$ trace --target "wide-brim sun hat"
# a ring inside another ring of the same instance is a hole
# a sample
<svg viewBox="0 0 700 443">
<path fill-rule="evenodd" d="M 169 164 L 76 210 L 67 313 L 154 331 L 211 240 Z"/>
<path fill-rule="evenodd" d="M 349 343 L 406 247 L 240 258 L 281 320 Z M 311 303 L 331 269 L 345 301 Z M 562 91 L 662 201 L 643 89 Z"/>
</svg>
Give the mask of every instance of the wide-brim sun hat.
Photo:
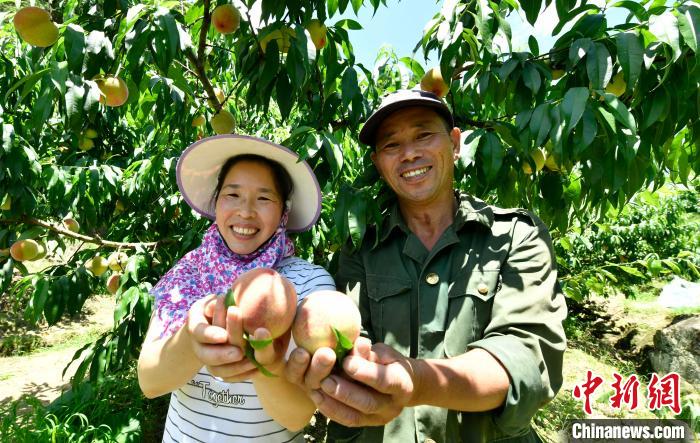
<svg viewBox="0 0 700 443">
<path fill-rule="evenodd" d="M 431 108 L 446 119 L 450 127 L 454 127 L 454 119 L 451 112 L 445 103 L 436 95 L 430 92 L 417 89 L 404 89 L 387 94 L 382 100 L 379 106 L 366 121 L 359 134 L 359 140 L 363 143 L 370 146 L 374 146 L 376 132 L 381 123 L 385 119 L 391 114 L 401 109 L 408 107 L 419 106 Z"/>
<path fill-rule="evenodd" d="M 208 137 L 193 143 L 183 152 L 178 161 L 176 169 L 177 184 L 184 199 L 190 207 L 200 214 L 210 219 L 215 220 L 215 204 L 211 198 L 215 190 L 221 167 L 230 157 L 246 154 L 255 154 L 277 162 L 289 173 L 293 183 L 293 190 L 290 197 L 291 207 L 287 224 L 287 230 L 293 232 L 302 232 L 308 230 L 316 223 L 321 211 L 321 191 L 317 180 L 310 166 L 304 161 L 300 161 L 297 154 L 285 147 L 260 138 L 240 135 L 227 134 Z"/>
</svg>

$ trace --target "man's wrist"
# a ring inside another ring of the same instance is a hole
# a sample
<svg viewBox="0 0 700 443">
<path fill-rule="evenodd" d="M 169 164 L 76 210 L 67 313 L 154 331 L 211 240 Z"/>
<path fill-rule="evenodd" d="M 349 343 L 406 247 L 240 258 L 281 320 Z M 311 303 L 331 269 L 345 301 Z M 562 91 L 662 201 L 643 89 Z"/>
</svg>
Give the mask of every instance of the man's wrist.
<svg viewBox="0 0 700 443">
<path fill-rule="evenodd" d="M 411 395 L 405 407 L 411 407 L 419 405 L 426 404 L 424 391 L 426 370 L 428 369 L 426 360 L 409 358 L 407 359 L 411 373 L 413 386 Z"/>
</svg>

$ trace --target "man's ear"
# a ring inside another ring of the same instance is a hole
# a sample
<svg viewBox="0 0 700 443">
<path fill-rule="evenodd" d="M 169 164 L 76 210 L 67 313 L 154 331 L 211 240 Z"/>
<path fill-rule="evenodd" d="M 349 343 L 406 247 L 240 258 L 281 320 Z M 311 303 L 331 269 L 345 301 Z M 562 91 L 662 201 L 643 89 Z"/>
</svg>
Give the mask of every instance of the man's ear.
<svg viewBox="0 0 700 443">
<path fill-rule="evenodd" d="M 461 132 L 459 128 L 455 127 L 450 131 L 450 133 L 449 134 L 453 143 L 453 150 L 455 161 L 459 156 L 461 145 Z"/>
</svg>

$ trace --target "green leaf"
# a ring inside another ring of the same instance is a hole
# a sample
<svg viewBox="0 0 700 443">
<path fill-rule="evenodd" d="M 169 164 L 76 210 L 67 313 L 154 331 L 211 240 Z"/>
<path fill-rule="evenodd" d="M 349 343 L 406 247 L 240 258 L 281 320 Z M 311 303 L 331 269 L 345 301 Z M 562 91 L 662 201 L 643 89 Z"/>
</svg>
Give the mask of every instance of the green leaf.
<svg viewBox="0 0 700 443">
<path fill-rule="evenodd" d="M 349 338 L 336 328 L 332 328 L 336 338 L 336 345 L 334 351 L 336 355 L 336 363 L 339 367 L 342 363 L 342 361 L 347 353 L 353 348 L 353 343 L 349 339 Z"/>
<path fill-rule="evenodd" d="M 77 75 L 81 74 L 82 70 L 85 46 L 85 36 L 83 28 L 74 24 L 69 24 L 64 32 L 64 41 L 66 57 L 70 71 Z"/>
<path fill-rule="evenodd" d="M 628 89 L 632 89 L 638 78 L 641 72 L 641 68 L 643 61 L 643 46 L 639 35 L 631 32 L 618 33 L 615 38 L 618 62 L 622 68 L 628 87 Z"/>
<path fill-rule="evenodd" d="M 590 38 L 581 38 L 576 40 L 575 40 L 569 49 L 569 60 L 572 65 L 576 65 L 579 61 L 591 51 L 593 50 L 593 44 Z"/>
<path fill-rule="evenodd" d="M 642 112 L 644 116 L 644 119 L 640 127 L 640 129 L 644 130 L 648 128 L 653 124 L 659 120 L 666 110 L 668 105 L 668 93 L 663 85 L 662 85 L 652 97 L 651 100 L 647 100 L 642 107 Z"/>
<path fill-rule="evenodd" d="M 293 90 L 289 81 L 289 78 L 283 73 L 278 76 L 276 87 L 277 102 L 279 107 L 281 116 L 283 120 L 287 119 L 293 106 Z"/>
<path fill-rule="evenodd" d="M 504 150 L 500 140 L 493 132 L 487 132 L 481 139 L 481 151 L 483 159 L 482 166 L 485 173 L 489 181 L 494 179 L 497 175 L 502 165 L 504 154 Z"/>
<path fill-rule="evenodd" d="M 566 125 L 566 133 L 569 134 L 579 121 L 584 112 L 589 95 L 589 91 L 588 88 L 582 87 L 576 87 L 568 90 L 565 95 L 561 105 L 561 107 Z"/>
<path fill-rule="evenodd" d="M 235 298 L 234 293 L 232 289 L 230 289 L 226 292 L 224 300 L 225 304 L 227 308 L 231 306 L 236 306 Z"/>
<path fill-rule="evenodd" d="M 354 30 L 362 30 L 363 28 L 361 24 L 354 20 L 350 19 L 344 19 L 337 22 L 336 22 L 334 26 L 336 27 L 340 27 L 345 29 Z"/>
<path fill-rule="evenodd" d="M 610 79 L 612 75 L 612 60 L 610 54 L 605 45 L 601 43 L 595 43 L 590 46 L 590 51 L 587 55 L 586 62 L 587 73 L 593 89 L 603 89 Z"/>
<path fill-rule="evenodd" d="M 355 95 L 359 92 L 358 84 L 357 75 L 356 71 L 351 67 L 353 66 L 348 66 L 344 73 L 341 81 L 342 99 L 343 105 L 347 107 L 350 102 Z"/>
<path fill-rule="evenodd" d="M 247 341 L 248 341 L 253 349 L 258 350 L 263 349 L 270 345 L 273 341 L 273 339 L 271 338 L 259 340 L 248 337 Z"/>
<path fill-rule="evenodd" d="M 531 24 L 534 25 L 539 15 L 542 4 L 542 0 L 520 0 L 520 4 L 525 13 L 527 21 Z"/>
<path fill-rule="evenodd" d="M 622 0 L 610 5 L 611 8 L 618 7 L 628 9 L 638 20 L 643 21 L 647 21 L 647 12 L 644 8 L 639 2 L 628 0 Z"/>
<path fill-rule="evenodd" d="M 674 63 L 681 55 L 681 51 L 679 41 L 679 31 L 677 18 L 669 11 L 667 11 L 660 15 L 651 17 L 649 21 L 649 31 L 656 36 L 658 40 L 669 45 L 672 49 L 674 55 L 673 58 Z"/>
<path fill-rule="evenodd" d="M 5 101 L 7 101 L 11 93 L 13 92 L 21 86 L 25 84 L 21 98 L 23 100 L 33 88 L 36 83 L 48 72 L 52 69 L 50 68 L 46 68 L 36 72 L 30 76 L 22 78 L 10 87 L 5 96 Z"/>
<path fill-rule="evenodd" d="M 541 146 L 544 142 L 551 129 L 550 107 L 547 103 L 543 103 L 534 110 L 530 122 L 530 131 L 535 137 L 535 146 Z"/>
<path fill-rule="evenodd" d="M 628 274 L 632 275 L 633 276 L 641 278 L 645 278 L 645 275 L 635 268 L 630 266 L 620 265 L 619 268 Z"/>
<path fill-rule="evenodd" d="M 534 36 L 530 35 L 528 39 L 528 46 L 530 50 L 530 51 L 534 56 L 538 56 L 539 54 L 539 46 L 537 40 Z"/>
<path fill-rule="evenodd" d="M 526 86 L 532 91 L 533 95 L 537 93 L 540 88 L 541 84 L 541 80 L 540 75 L 536 68 L 530 62 L 526 62 L 523 71 L 523 79 Z"/>
<path fill-rule="evenodd" d="M 698 45 L 698 40 L 700 40 L 700 8 L 692 5 L 685 5 L 688 9 L 683 10 L 679 7 L 678 24 L 680 33 L 686 43 L 693 51 L 697 53 Z"/>
<path fill-rule="evenodd" d="M 267 377 L 278 377 L 272 373 L 259 363 L 256 359 L 254 354 L 254 350 L 250 344 L 247 341 L 244 347 L 244 353 L 246 357 L 261 373 Z"/>
<path fill-rule="evenodd" d="M 603 96 L 605 100 L 605 103 L 617 120 L 623 124 L 632 131 L 634 136 L 637 132 L 635 119 L 629 111 L 625 104 L 618 100 L 614 94 L 606 93 Z"/>
<path fill-rule="evenodd" d="M 352 7 L 355 14 L 356 15 L 357 15 L 361 6 L 362 6 L 363 0 L 351 0 Z"/>
</svg>

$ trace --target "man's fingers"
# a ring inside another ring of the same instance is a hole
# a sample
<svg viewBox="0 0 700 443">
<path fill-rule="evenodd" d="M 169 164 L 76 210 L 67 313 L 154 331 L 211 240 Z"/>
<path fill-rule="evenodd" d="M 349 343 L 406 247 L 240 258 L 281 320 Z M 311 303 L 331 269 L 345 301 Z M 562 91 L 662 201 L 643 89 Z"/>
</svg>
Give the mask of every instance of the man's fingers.
<svg viewBox="0 0 700 443">
<path fill-rule="evenodd" d="M 239 307 L 231 306 L 226 312 L 226 328 L 228 335 L 229 343 L 242 347 L 244 346 L 243 331 L 243 321 Z"/>
<path fill-rule="evenodd" d="M 311 357 L 305 349 L 301 348 L 296 348 L 290 355 L 285 368 L 285 377 L 289 382 L 300 386 L 304 384 L 305 375 L 310 363 Z"/>
<path fill-rule="evenodd" d="M 321 382 L 321 388 L 324 393 L 344 404 L 364 414 L 374 414 L 378 412 L 383 405 L 391 400 L 388 396 L 366 388 L 344 378 L 335 376 L 329 376 Z"/>
<path fill-rule="evenodd" d="M 312 391 L 310 395 L 311 398 L 320 412 L 325 416 L 334 421 L 348 427 L 357 427 L 363 425 L 362 420 L 362 414 L 358 411 L 346 405 L 319 391 Z"/>
<path fill-rule="evenodd" d="M 332 349 L 324 347 L 317 350 L 313 355 L 308 369 L 305 375 L 304 382 L 307 388 L 315 390 L 320 388 L 321 381 L 330 375 L 336 360 L 335 352 Z"/>
<path fill-rule="evenodd" d="M 372 345 L 371 340 L 365 337 L 358 337 L 355 342 L 353 348 L 348 355 L 356 355 L 370 361 L 374 361 L 374 355 L 372 351 Z"/>
<path fill-rule="evenodd" d="M 351 378 L 368 386 L 382 393 L 391 395 L 398 394 L 402 395 L 407 393 L 411 390 L 407 382 L 410 377 L 399 363 L 385 364 L 371 362 L 356 356 L 347 356 L 343 362 L 343 369 Z"/>
</svg>

